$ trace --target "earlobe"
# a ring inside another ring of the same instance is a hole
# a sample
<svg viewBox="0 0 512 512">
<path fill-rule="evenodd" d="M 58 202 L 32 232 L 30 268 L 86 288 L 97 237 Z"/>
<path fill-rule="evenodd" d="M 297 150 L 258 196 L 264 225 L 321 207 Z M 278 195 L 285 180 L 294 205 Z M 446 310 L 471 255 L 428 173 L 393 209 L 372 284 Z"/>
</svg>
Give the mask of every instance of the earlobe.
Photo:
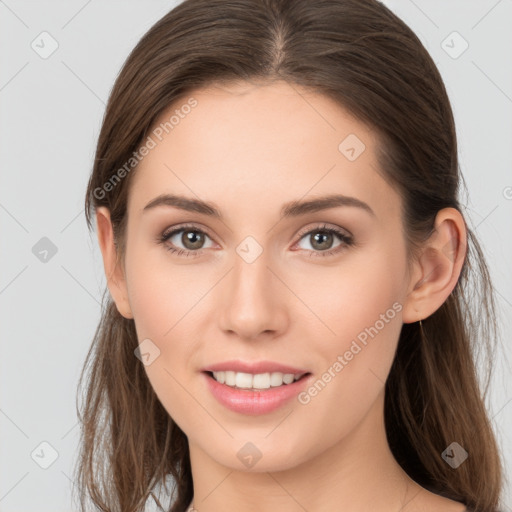
<svg viewBox="0 0 512 512">
<path fill-rule="evenodd" d="M 98 239 L 99 244 L 102 255 L 105 274 L 107 281 L 107 286 L 119 312 L 125 318 L 132 319 L 133 317 L 129 303 L 125 276 L 119 260 L 119 255 L 114 242 L 114 236 L 110 216 L 110 211 L 105 207 L 98 207 L 96 211 L 96 219 Z"/>
<path fill-rule="evenodd" d="M 403 309 L 403 323 L 412 323 L 428 317 L 441 307 L 456 286 L 466 256 L 467 244 L 467 235 L 465 222 L 459 211 L 452 207 L 439 210 L 436 218 L 434 231 L 429 239 L 425 243 L 423 251 L 419 259 L 414 265 L 408 294 Z"/>
</svg>

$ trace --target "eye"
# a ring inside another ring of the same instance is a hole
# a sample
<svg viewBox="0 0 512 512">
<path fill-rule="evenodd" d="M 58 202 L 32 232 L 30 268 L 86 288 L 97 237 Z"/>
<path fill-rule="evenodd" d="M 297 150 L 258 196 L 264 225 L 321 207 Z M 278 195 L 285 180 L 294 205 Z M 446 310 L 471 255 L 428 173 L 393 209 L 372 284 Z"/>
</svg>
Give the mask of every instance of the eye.
<svg viewBox="0 0 512 512">
<path fill-rule="evenodd" d="M 164 245 L 169 251 L 178 255 L 193 256 L 197 256 L 203 253 L 205 238 L 207 238 L 211 240 L 207 233 L 193 225 L 181 225 L 163 233 L 158 240 L 158 242 Z M 179 247 L 180 242 L 185 247 L 183 248 Z"/>
<path fill-rule="evenodd" d="M 352 236 L 348 235 L 340 229 L 336 227 L 328 227 L 325 223 L 313 229 L 300 234 L 302 241 L 303 237 L 310 245 L 313 249 L 310 256 L 314 257 L 319 256 L 323 257 L 336 254 L 350 246 L 355 245 Z M 335 238 L 339 238 L 340 242 L 333 250 L 332 245 Z"/>
<path fill-rule="evenodd" d="M 193 257 L 201 255 L 207 247 L 204 246 L 205 240 L 212 238 L 203 230 L 194 225 L 181 225 L 163 233 L 156 241 L 164 245 L 167 250 L 180 256 Z M 350 246 L 354 245 L 354 241 L 352 237 L 336 227 L 329 227 L 325 223 L 307 231 L 303 231 L 298 235 L 301 237 L 298 243 L 304 238 L 309 242 L 312 249 L 303 249 L 311 252 L 310 256 L 328 256 L 336 254 Z M 340 242 L 333 250 L 332 245 L 336 237 Z M 179 247 L 181 243 L 184 247 Z"/>
</svg>

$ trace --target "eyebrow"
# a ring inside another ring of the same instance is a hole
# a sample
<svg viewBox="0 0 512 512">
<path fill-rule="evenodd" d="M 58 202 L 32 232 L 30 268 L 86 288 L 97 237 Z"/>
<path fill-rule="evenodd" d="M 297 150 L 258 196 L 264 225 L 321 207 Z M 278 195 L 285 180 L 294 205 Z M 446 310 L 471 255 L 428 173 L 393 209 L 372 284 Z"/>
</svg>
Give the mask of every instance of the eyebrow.
<svg viewBox="0 0 512 512">
<path fill-rule="evenodd" d="M 281 210 L 281 217 L 285 218 L 296 217 L 306 214 L 336 207 L 354 207 L 359 208 L 376 217 L 375 213 L 368 204 L 354 197 L 337 194 L 320 197 L 305 201 L 295 200 L 284 204 Z M 214 203 L 179 195 L 167 194 L 162 194 L 149 202 L 143 209 L 143 213 L 154 208 L 162 206 L 171 206 L 183 210 L 202 214 L 220 219 L 224 219 L 218 208 Z"/>
</svg>

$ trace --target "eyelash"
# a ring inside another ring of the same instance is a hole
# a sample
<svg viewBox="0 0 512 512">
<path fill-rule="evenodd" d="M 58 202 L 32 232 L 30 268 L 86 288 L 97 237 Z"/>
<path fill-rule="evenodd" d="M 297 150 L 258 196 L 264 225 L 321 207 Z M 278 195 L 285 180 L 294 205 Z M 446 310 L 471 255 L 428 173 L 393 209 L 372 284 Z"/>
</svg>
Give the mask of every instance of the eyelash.
<svg viewBox="0 0 512 512">
<path fill-rule="evenodd" d="M 306 235 L 318 232 L 330 234 L 331 233 L 337 236 L 341 240 L 342 244 L 334 249 L 323 251 L 311 251 L 311 257 L 323 257 L 332 256 L 349 247 L 354 245 L 355 243 L 352 237 L 346 234 L 337 228 L 329 227 L 324 223 L 314 228 L 299 233 L 299 241 Z M 168 232 L 164 232 L 158 237 L 157 242 L 165 246 L 165 249 L 180 256 L 191 257 L 196 257 L 201 255 L 205 249 L 201 249 L 194 251 L 176 248 L 166 243 L 174 234 L 184 231 L 191 231 L 206 235 L 211 238 L 209 234 L 203 230 L 192 224 L 185 224 L 179 226 Z"/>
</svg>

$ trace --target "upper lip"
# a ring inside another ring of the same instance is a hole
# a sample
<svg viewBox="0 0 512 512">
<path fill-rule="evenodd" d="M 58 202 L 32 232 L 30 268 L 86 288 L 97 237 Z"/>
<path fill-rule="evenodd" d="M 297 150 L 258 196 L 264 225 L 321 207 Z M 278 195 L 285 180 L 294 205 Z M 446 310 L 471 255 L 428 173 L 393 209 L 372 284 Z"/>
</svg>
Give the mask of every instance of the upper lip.
<svg viewBox="0 0 512 512">
<path fill-rule="evenodd" d="M 255 374 L 278 372 L 285 374 L 304 374 L 309 373 L 308 370 L 294 367 L 276 362 L 270 361 L 260 361 L 246 362 L 239 360 L 232 360 L 206 366 L 201 370 L 206 372 L 231 371 Z"/>
</svg>

